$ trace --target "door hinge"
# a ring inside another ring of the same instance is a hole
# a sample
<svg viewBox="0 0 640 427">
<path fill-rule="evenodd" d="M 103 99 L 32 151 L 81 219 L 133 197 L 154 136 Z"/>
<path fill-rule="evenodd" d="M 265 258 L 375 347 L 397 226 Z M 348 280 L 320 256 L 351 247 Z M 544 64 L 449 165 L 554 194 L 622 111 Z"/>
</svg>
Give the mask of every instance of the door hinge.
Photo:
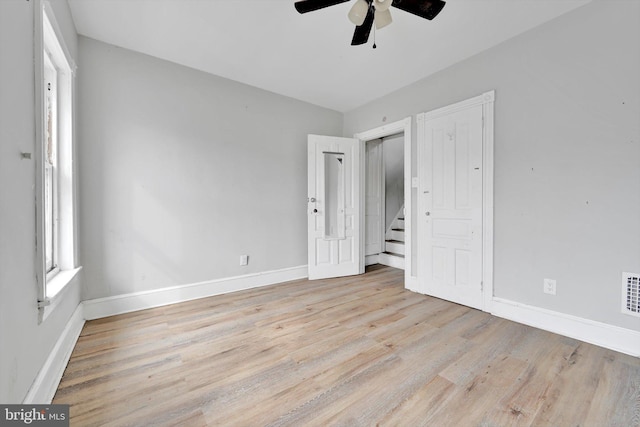
<svg viewBox="0 0 640 427">
<path fill-rule="evenodd" d="M 483 282 L 482 280 L 480 284 L 481 290 L 482 292 L 483 290 Z"/>
<path fill-rule="evenodd" d="M 51 303 L 50 299 L 48 298 L 43 299 L 45 300 L 38 300 L 38 309 L 42 309 L 45 307 L 50 305 Z"/>
</svg>

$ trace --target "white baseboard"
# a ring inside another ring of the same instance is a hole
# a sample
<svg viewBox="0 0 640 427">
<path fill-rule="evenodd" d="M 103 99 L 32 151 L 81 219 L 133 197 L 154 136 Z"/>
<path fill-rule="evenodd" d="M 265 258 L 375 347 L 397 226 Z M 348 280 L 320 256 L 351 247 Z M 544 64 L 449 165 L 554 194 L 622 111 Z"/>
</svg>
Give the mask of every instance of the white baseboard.
<svg viewBox="0 0 640 427">
<path fill-rule="evenodd" d="M 214 280 L 153 290 L 83 301 L 85 319 L 89 320 L 146 309 L 222 294 L 259 287 L 300 279 L 308 277 L 308 270 L 306 265 L 297 267 Z"/>
<path fill-rule="evenodd" d="M 378 264 L 379 259 L 379 255 L 377 254 L 373 255 L 369 255 L 365 256 L 365 266 L 374 265 L 374 264 Z"/>
<path fill-rule="evenodd" d="M 47 404 L 51 403 L 68 362 L 85 322 L 82 303 L 80 303 L 67 323 L 58 340 L 46 360 L 23 401 L 24 404 Z"/>
<path fill-rule="evenodd" d="M 587 319 L 499 298 L 493 297 L 490 312 L 496 316 L 573 338 L 633 356 L 640 357 L 640 332 Z"/>
</svg>

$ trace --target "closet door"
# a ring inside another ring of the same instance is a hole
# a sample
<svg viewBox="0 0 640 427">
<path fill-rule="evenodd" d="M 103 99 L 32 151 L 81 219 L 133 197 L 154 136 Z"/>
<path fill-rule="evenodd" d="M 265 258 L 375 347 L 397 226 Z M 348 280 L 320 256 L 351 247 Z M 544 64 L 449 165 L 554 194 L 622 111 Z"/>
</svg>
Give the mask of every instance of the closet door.
<svg viewBox="0 0 640 427">
<path fill-rule="evenodd" d="M 482 281 L 482 243 L 483 111 L 481 104 L 429 120 L 422 116 L 418 116 L 419 130 L 418 153 L 419 182 L 418 193 L 418 224 L 419 228 L 418 255 L 418 273 L 421 291 L 427 294 L 468 306 L 481 309 L 483 304 Z"/>
</svg>

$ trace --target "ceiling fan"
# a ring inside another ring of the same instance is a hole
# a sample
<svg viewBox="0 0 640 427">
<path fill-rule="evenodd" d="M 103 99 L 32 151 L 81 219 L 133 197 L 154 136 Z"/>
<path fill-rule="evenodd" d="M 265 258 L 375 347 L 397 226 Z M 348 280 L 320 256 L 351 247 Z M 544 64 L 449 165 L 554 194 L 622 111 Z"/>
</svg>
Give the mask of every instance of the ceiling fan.
<svg viewBox="0 0 640 427">
<path fill-rule="evenodd" d="M 389 10 L 390 6 L 392 6 L 426 19 L 431 20 L 437 16 L 445 5 L 445 1 L 441 0 L 356 0 L 348 15 L 349 18 L 356 26 L 351 45 L 361 45 L 367 42 L 374 23 L 377 29 L 381 29 L 392 22 L 391 14 Z M 350 1 L 351 0 L 300 0 L 295 3 L 295 7 L 298 12 L 302 14 Z"/>
</svg>

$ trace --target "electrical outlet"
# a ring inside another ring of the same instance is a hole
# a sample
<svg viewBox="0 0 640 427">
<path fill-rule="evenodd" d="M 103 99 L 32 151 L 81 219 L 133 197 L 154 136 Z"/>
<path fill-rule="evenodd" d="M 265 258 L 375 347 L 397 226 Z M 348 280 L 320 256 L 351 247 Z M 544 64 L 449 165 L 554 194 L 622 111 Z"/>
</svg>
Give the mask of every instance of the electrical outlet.
<svg viewBox="0 0 640 427">
<path fill-rule="evenodd" d="M 249 256 L 247 255 L 241 255 L 240 258 L 240 266 L 244 266 L 248 265 L 249 260 Z"/>
<path fill-rule="evenodd" d="M 556 280 L 552 279 L 547 279 L 545 278 L 543 282 L 543 289 L 544 293 L 554 295 L 556 295 Z"/>
</svg>

